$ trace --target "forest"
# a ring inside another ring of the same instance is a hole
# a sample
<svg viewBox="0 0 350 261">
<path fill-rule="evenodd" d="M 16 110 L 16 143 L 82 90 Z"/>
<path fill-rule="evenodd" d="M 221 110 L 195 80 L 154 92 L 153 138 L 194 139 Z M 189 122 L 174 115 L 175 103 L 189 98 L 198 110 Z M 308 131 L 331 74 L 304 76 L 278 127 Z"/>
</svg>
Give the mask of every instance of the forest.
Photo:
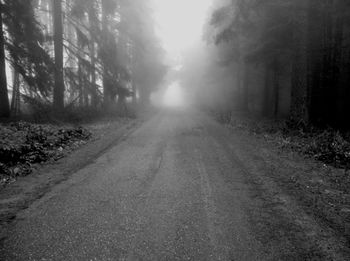
<svg viewBox="0 0 350 261">
<path fill-rule="evenodd" d="M 193 87 L 195 96 L 205 105 L 223 111 L 240 110 L 265 117 L 288 119 L 299 127 L 311 125 L 327 128 L 349 129 L 350 97 L 349 80 L 350 70 L 350 3 L 344 0 L 231 0 L 213 1 L 203 33 L 203 40 L 206 44 L 200 49 L 194 48 L 187 53 L 189 58 L 185 62 L 187 70 L 184 74 L 184 78 L 188 85 Z"/>
<path fill-rule="evenodd" d="M 219 0 L 212 2 L 203 31 L 202 47 L 194 46 L 188 50 L 184 59 L 184 67 L 179 75 L 186 88 L 192 91 L 194 100 L 220 111 L 238 110 L 273 118 L 287 118 L 299 126 L 311 125 L 348 129 L 350 124 L 348 120 L 350 91 L 348 87 L 350 71 L 350 4 L 344 0 L 307 1 L 277 0 Z M 123 110 L 126 99 L 147 103 L 150 95 L 158 87 L 169 69 L 162 46 L 157 36 L 151 1 L 73 0 L 60 1 L 40 0 L 31 1 L 9 0 L 1 3 L 1 15 L 0 60 L 1 64 L 0 107 L 1 117 L 17 116 L 25 103 L 35 115 L 40 111 L 60 112 L 74 108 L 106 109 L 115 103 Z"/>
<path fill-rule="evenodd" d="M 150 94 L 158 85 L 168 69 L 163 62 L 163 51 L 155 33 L 155 24 L 150 7 L 150 2 L 142 0 L 131 1 L 123 0 L 119 1 L 105 0 L 7 0 L 1 1 L 0 30 L 0 117 L 17 117 L 21 113 L 29 113 L 38 117 L 48 114 L 63 114 L 68 111 L 85 111 L 107 110 L 115 105 L 121 110 L 125 110 L 125 100 L 139 101 L 146 104 Z"/>
<path fill-rule="evenodd" d="M 169 104 L 192 104 L 204 110 L 214 112 L 222 122 L 232 124 L 244 118 L 246 128 L 282 132 L 284 140 L 296 135 L 302 138 L 295 146 L 307 154 L 316 155 L 324 161 L 348 166 L 350 142 L 348 132 L 350 125 L 348 118 L 350 111 L 350 4 L 345 0 L 219 0 L 188 4 L 181 21 L 175 14 L 180 11 L 174 3 L 162 4 L 167 12 L 163 16 L 173 20 L 169 27 L 162 28 L 169 21 L 158 21 L 157 0 L 29 0 L 2 0 L 1 4 L 0 67 L 0 118 L 5 122 L 23 120 L 40 123 L 72 121 L 76 123 L 88 119 L 100 119 L 111 112 L 120 116 L 133 116 L 136 107 L 150 104 L 152 95 L 158 92 L 158 99 L 167 99 Z M 259 126 L 261 119 L 275 121 L 264 126 Z M 14 133 L 22 128 L 15 125 Z M 4 142 L 9 139 L 7 133 L 3 138 Z M 14 152 L 22 151 L 16 147 Z M 60 131 L 55 129 L 48 133 Z M 179 90 L 171 90 L 175 86 Z"/>
<path fill-rule="evenodd" d="M 350 0 L 0 0 L 0 260 L 164 260 L 350 260 Z"/>
</svg>

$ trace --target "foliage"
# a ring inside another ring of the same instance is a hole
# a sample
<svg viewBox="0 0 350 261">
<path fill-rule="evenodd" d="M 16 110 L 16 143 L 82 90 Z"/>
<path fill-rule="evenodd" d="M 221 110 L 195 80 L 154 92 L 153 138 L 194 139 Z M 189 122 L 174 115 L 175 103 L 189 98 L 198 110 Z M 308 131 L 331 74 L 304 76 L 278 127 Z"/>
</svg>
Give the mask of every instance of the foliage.
<svg viewBox="0 0 350 261">
<path fill-rule="evenodd" d="M 43 46 L 45 39 L 41 26 L 35 16 L 33 3 L 32 1 L 10 0 L 4 0 L 4 22 L 7 28 L 8 33 L 7 44 L 7 50 L 9 51 L 11 64 L 21 75 L 26 83 L 33 93 L 46 97 L 50 95 L 52 91 L 53 81 L 52 75 L 54 67 L 53 61 Z"/>
<path fill-rule="evenodd" d="M 297 146 L 300 151 L 315 158 L 316 159 L 328 164 L 338 167 L 349 169 L 350 167 L 350 142 L 346 139 L 344 134 L 342 134 L 338 131 L 330 129 L 328 130 L 320 131 L 319 130 L 317 134 L 312 132 L 310 133 L 306 133 L 301 136 L 300 142 L 297 142 Z"/>
<path fill-rule="evenodd" d="M 325 130 L 310 125 L 302 127 L 296 126 L 291 122 L 283 120 L 279 121 L 266 119 L 261 119 L 251 116 L 239 114 L 225 113 L 216 114 L 217 119 L 222 123 L 226 124 L 235 130 L 248 131 L 253 134 L 261 136 L 270 141 L 277 143 L 281 148 L 290 149 L 311 157 L 326 164 L 345 169 L 350 169 L 350 138 L 349 133 L 343 133 L 335 129 L 329 128 Z"/>
<path fill-rule="evenodd" d="M 240 109 L 251 112 L 258 111 L 265 116 L 276 118 L 283 116 L 297 122 L 309 123 L 321 127 L 331 126 L 335 128 L 349 128 L 348 116 L 350 109 L 348 101 L 350 96 L 348 85 L 350 69 L 349 65 L 350 53 L 349 43 L 350 27 L 350 6 L 348 1 L 341 0 L 333 1 L 301 0 L 217 0 L 206 25 L 206 40 L 219 54 L 220 64 L 230 68 L 229 72 L 235 75 L 231 85 L 231 95 L 239 97 Z M 215 71 L 209 69 L 208 74 L 215 75 Z M 222 101 L 228 96 L 223 93 Z M 235 101 L 234 97 L 230 97 L 231 101 Z"/>
<path fill-rule="evenodd" d="M 77 142 L 88 140 L 90 137 L 90 133 L 85 129 L 81 127 L 73 128 L 61 128 L 51 125 L 44 125 L 32 124 L 25 122 L 18 122 L 0 126 L 0 176 L 7 180 L 17 176 L 26 175 L 30 173 L 32 169 L 32 164 L 45 162 L 52 159 L 59 159 L 62 155 L 64 147 L 69 146 Z"/>
<path fill-rule="evenodd" d="M 113 103 L 125 103 L 126 97 L 133 97 L 136 103 L 136 91 L 145 95 L 138 95 L 148 98 L 153 89 L 157 87 L 166 72 L 166 68 L 163 63 L 163 53 L 155 32 L 155 24 L 150 7 L 151 2 L 142 0 L 133 1 L 97 0 L 39 0 L 3 0 L 1 4 L 1 12 L 4 23 L 2 33 L 5 37 L 6 59 L 14 75 L 20 75 L 16 91 L 18 98 L 12 100 L 13 107 L 20 108 L 19 104 L 28 98 L 43 101 L 57 111 L 62 112 L 65 106 L 70 106 L 72 101 L 79 101 L 78 106 L 84 108 L 91 107 L 95 109 L 101 108 L 104 103 L 109 108 L 113 107 Z M 2 84 L 1 99 L 8 101 L 8 86 L 11 94 L 11 87 L 6 84 Z M 11 77 L 5 75 L 4 79 Z M 2 65 L 2 70 L 7 66 Z"/>
</svg>

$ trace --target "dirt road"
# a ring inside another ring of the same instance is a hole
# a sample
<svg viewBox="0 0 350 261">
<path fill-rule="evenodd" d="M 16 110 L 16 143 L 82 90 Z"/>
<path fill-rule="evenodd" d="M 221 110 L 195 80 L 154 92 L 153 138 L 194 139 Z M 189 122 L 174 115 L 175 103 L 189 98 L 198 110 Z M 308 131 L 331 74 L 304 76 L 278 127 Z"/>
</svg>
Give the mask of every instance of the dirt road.
<svg viewBox="0 0 350 261">
<path fill-rule="evenodd" d="M 286 195 L 266 174 L 270 169 L 268 163 L 255 145 L 232 133 L 199 112 L 162 111 L 132 133 L 129 137 L 77 172 L 68 180 L 59 185 L 18 215 L 16 221 L 9 227 L 7 235 L 0 245 L 0 260 L 229 260 L 350 260 L 346 240 L 312 218 L 290 196 Z"/>
</svg>

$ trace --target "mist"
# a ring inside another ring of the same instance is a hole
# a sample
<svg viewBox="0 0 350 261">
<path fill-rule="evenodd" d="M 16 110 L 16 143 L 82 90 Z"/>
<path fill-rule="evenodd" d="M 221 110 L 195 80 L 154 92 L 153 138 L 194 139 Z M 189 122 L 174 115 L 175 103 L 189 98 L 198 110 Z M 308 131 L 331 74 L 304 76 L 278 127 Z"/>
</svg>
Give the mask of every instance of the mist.
<svg viewBox="0 0 350 261">
<path fill-rule="evenodd" d="M 3 15 L 3 54 L 1 101 L 1 116 L 5 117 L 37 114 L 38 104 L 49 114 L 64 115 L 66 108 L 79 110 L 86 107 L 98 113 L 104 110 L 114 110 L 121 114 L 133 114 L 139 105 L 156 104 L 186 104 L 224 113 L 241 112 L 264 118 L 289 120 L 296 123 L 301 122 L 305 125 L 329 126 L 342 129 L 348 129 L 347 115 L 349 111 L 347 86 L 348 80 L 348 4 L 342 2 L 317 4 L 313 2 L 283 0 L 262 3 L 254 0 L 221 0 L 189 1 L 153 0 L 132 2 L 125 0 L 115 1 L 111 0 L 97 1 L 68 0 L 59 1 L 40 0 L 28 3 L 5 1 Z M 175 96 L 171 103 L 171 92 Z"/>
<path fill-rule="evenodd" d="M 350 109 L 345 101 L 350 97 L 347 88 L 347 36 L 348 32 L 347 27 L 348 5 L 342 2 L 331 4 L 333 9 L 329 11 L 330 6 L 323 3 L 318 5 L 310 1 L 278 1 L 274 3 L 263 3 L 257 4 L 253 1 L 218 1 L 198 4 L 203 7 L 199 12 L 191 11 L 191 6 L 186 9 L 191 14 L 189 20 L 185 14 L 177 24 L 169 14 L 159 20 L 159 24 L 171 24 L 166 30 L 160 31 L 168 58 L 172 62 L 167 80 L 172 79 L 179 82 L 191 103 L 216 111 L 227 113 L 234 112 L 248 113 L 263 118 L 282 119 L 320 126 L 331 126 L 337 128 L 348 128 L 347 115 Z M 188 31 L 183 24 L 193 24 L 189 21 L 194 21 L 195 26 L 189 26 Z M 333 28 L 328 32 L 324 33 L 325 28 Z M 170 9 L 176 10 L 172 5 Z M 171 37 L 167 38 L 168 33 Z"/>
<path fill-rule="evenodd" d="M 0 259 L 5 261 L 22 260 L 151 260 L 267 261 L 272 260 L 350 260 L 350 0 L 0 0 Z"/>
</svg>

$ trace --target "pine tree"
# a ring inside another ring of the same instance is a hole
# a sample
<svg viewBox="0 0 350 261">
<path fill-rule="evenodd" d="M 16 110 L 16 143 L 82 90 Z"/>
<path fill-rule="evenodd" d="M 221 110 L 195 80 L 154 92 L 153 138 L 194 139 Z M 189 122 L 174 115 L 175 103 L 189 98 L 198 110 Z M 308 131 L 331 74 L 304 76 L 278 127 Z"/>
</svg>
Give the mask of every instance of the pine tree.
<svg viewBox="0 0 350 261">
<path fill-rule="evenodd" d="M 7 85 L 6 72 L 5 51 L 5 42 L 4 38 L 3 21 L 3 5 L 4 4 L 0 3 L 0 117 L 9 117 L 10 115 L 10 111 L 8 93 Z"/>
<path fill-rule="evenodd" d="M 64 92 L 65 88 L 64 85 L 63 62 L 63 30 L 62 7 L 62 0 L 53 0 L 53 18 L 54 36 L 55 58 L 55 82 L 54 91 L 53 104 L 54 108 L 58 113 L 64 109 Z"/>
</svg>

